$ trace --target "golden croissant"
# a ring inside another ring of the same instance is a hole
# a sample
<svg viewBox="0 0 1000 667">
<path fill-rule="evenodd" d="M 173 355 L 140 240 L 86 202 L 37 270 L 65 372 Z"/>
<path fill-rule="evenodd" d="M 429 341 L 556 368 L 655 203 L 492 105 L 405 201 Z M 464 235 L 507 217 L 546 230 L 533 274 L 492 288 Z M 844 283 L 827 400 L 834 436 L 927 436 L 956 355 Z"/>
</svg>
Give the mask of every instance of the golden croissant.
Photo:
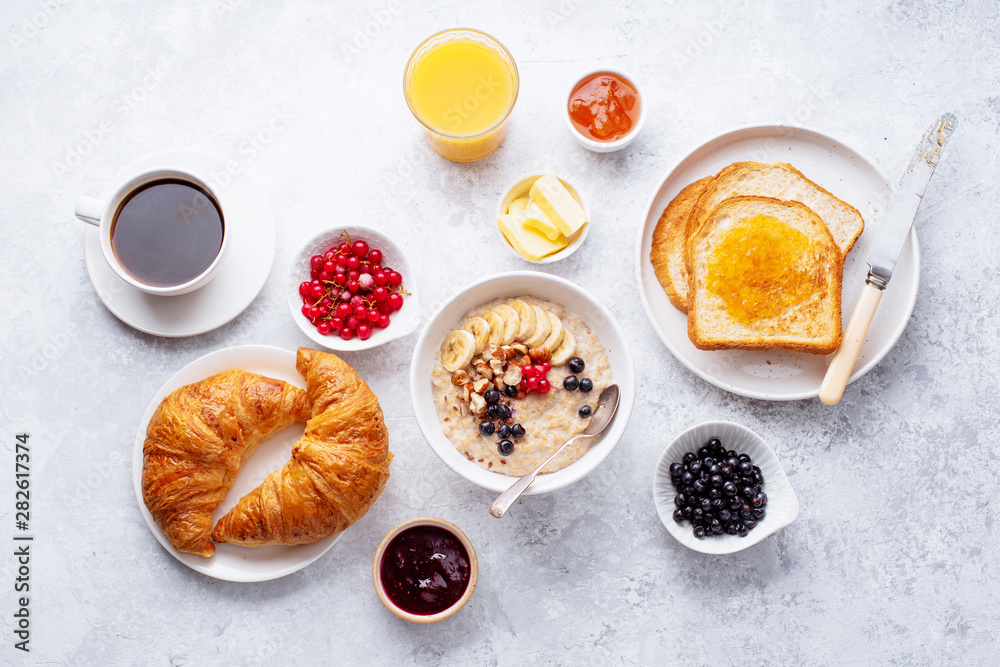
<svg viewBox="0 0 1000 667">
<path fill-rule="evenodd" d="M 256 547 L 278 544 L 292 545 L 310 543 L 344 529 L 365 514 L 381 493 L 389 475 L 388 468 L 392 455 L 388 449 L 388 437 L 382 412 L 374 393 L 349 365 L 333 355 L 299 348 L 296 367 L 307 383 L 306 403 L 310 416 L 303 437 L 294 445 L 291 458 L 281 470 L 271 473 L 259 487 L 242 498 L 234 508 L 219 521 L 211 535 L 214 541 Z M 304 418 L 299 410 L 293 419 Z"/>
<path fill-rule="evenodd" d="M 211 556 L 216 549 L 211 540 L 212 515 L 232 486 L 240 467 L 261 442 L 282 428 L 309 418 L 311 406 L 305 391 L 282 381 L 241 370 L 228 370 L 176 390 L 165 398 L 154 413 L 147 427 L 143 451 L 142 491 L 145 504 L 173 546 L 179 551 Z"/>
</svg>

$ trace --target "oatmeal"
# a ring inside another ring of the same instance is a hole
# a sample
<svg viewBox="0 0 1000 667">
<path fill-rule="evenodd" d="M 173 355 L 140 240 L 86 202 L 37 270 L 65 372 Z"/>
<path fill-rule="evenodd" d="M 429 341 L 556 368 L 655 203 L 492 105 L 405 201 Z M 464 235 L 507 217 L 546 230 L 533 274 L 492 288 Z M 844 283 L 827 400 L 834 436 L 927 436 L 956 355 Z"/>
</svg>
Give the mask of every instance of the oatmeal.
<svg viewBox="0 0 1000 667">
<path fill-rule="evenodd" d="M 526 296 L 493 300 L 467 312 L 445 340 L 436 357 L 432 375 L 434 400 L 443 432 L 460 453 L 483 468 L 511 476 L 521 476 L 532 471 L 567 440 L 585 429 L 602 390 L 613 383 L 610 363 L 602 344 L 579 317 L 553 302 Z M 543 472 L 552 473 L 578 460 L 592 445 L 594 440 L 584 438 L 564 450 Z"/>
</svg>

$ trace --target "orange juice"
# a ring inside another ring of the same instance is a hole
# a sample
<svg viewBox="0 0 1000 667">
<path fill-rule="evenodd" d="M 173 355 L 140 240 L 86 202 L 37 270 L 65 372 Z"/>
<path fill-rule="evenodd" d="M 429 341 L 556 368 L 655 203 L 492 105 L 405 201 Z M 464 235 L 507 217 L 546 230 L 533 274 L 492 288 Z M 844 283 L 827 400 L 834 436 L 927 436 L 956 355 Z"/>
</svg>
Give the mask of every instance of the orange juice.
<svg viewBox="0 0 1000 667">
<path fill-rule="evenodd" d="M 472 30 L 461 29 L 445 31 L 430 38 L 415 51 L 407 67 L 405 82 L 406 98 L 412 112 L 427 130 L 427 139 L 432 148 L 446 158 L 458 161 L 475 160 L 488 154 L 501 144 L 506 132 L 506 121 L 517 97 L 518 81 L 516 67 L 510 55 L 501 44 L 487 35 Z"/>
</svg>

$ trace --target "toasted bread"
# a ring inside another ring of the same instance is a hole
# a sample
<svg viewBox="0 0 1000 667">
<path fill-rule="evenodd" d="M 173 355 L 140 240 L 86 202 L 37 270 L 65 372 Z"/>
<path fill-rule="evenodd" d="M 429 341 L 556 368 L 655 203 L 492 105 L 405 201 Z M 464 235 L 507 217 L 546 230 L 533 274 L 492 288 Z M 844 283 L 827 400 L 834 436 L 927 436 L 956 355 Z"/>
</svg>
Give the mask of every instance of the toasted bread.
<svg viewBox="0 0 1000 667">
<path fill-rule="evenodd" d="M 732 164 L 720 171 L 710 185 L 700 197 L 688 219 L 686 236 L 689 240 L 695 235 L 716 206 L 726 199 L 738 196 L 755 196 L 802 202 L 819 216 L 829 230 L 845 258 L 864 229 L 864 221 L 857 209 L 836 197 L 806 177 L 791 165 L 783 163 L 738 162 Z"/>
<path fill-rule="evenodd" d="M 752 196 L 737 196 L 725 200 L 713 208 L 688 243 L 687 263 L 689 296 L 688 333 L 693 345 L 704 350 L 733 349 L 783 349 L 822 354 L 833 352 L 841 342 L 841 299 L 843 268 L 843 254 L 823 220 L 807 206 L 799 202 Z"/>
<path fill-rule="evenodd" d="M 654 230 L 650 256 L 656 277 L 673 305 L 683 312 L 687 313 L 687 274 L 685 262 L 686 236 L 686 222 L 698 199 L 714 178 L 709 176 L 690 184 L 683 189 L 670 202 L 663 212 Z"/>
</svg>

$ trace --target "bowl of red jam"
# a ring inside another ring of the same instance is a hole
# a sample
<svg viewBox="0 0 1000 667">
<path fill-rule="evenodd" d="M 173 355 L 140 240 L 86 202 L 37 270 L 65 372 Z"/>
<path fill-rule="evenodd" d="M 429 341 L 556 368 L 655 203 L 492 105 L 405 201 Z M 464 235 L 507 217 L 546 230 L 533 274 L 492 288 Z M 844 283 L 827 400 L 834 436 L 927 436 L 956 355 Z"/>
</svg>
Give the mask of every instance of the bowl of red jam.
<svg viewBox="0 0 1000 667">
<path fill-rule="evenodd" d="M 468 602 L 476 586 L 478 575 L 478 564 L 475 551 L 467 536 L 450 522 L 430 517 L 423 517 L 404 522 L 389 531 L 378 547 L 373 562 L 373 582 L 378 596 L 387 609 L 400 618 L 417 623 L 433 623 L 451 617 Z"/>
<path fill-rule="evenodd" d="M 576 79 L 570 88 L 565 107 L 565 118 L 571 133 L 580 145 L 592 151 L 604 153 L 620 150 L 633 142 L 641 130 L 646 118 L 646 101 L 639 86 L 634 79 L 615 69 L 602 68 L 588 72 Z"/>
</svg>

